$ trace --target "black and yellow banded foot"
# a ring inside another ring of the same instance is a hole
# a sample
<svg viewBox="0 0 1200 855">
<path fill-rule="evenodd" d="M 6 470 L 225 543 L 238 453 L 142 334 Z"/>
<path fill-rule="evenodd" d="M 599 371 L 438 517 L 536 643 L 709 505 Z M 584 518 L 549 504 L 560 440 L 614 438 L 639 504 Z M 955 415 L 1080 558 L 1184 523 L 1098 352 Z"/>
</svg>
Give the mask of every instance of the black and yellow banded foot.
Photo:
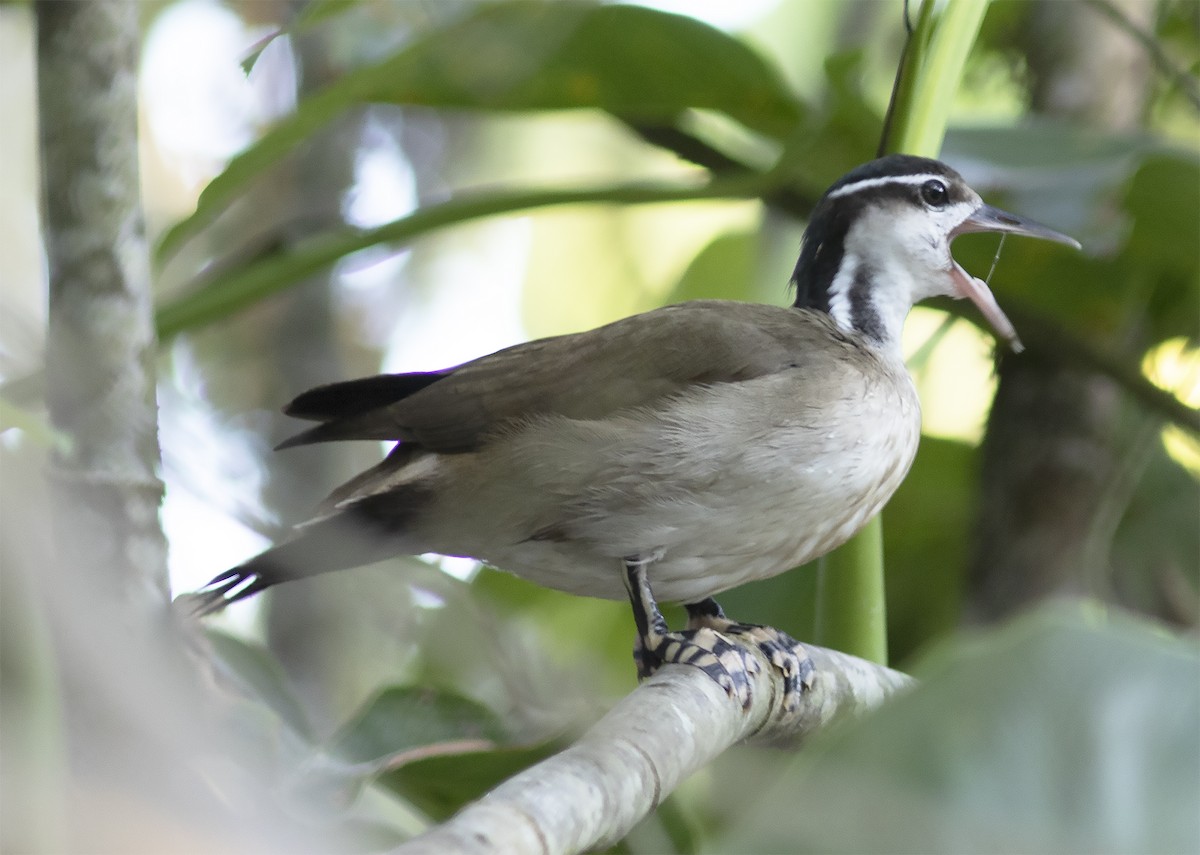
<svg viewBox="0 0 1200 855">
<path fill-rule="evenodd" d="M 728 638 L 739 639 L 759 649 L 772 665 L 782 673 L 784 680 L 783 710 L 791 713 L 799 707 L 804 690 L 811 687 L 814 671 L 813 665 L 802 645 L 786 633 L 771 627 L 737 622 L 727 618 L 719 605 L 711 597 L 703 601 L 685 606 L 689 616 L 688 631 L 710 630 Z"/>
<path fill-rule="evenodd" d="M 655 601 L 646 576 L 646 561 L 628 560 L 626 564 L 626 584 L 633 609 L 638 632 L 634 653 L 639 679 L 646 679 L 665 664 L 682 664 L 696 667 L 703 671 L 745 708 L 749 707 L 751 699 L 751 676 L 761 670 L 758 660 L 748 651 L 711 627 L 703 626 L 676 632 L 670 631 Z"/>
</svg>

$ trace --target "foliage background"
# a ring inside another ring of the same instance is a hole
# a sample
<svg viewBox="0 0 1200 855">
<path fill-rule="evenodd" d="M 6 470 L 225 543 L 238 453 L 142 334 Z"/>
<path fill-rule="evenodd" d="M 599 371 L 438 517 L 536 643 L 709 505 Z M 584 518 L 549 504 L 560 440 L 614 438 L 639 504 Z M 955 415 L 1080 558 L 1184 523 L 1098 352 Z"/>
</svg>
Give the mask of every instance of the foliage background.
<svg viewBox="0 0 1200 855">
<path fill-rule="evenodd" d="M 718 296 L 783 304 L 807 204 L 845 170 L 873 155 L 902 39 L 899 3 L 753 3 L 730 37 L 689 19 L 624 7 L 515 3 L 145 4 L 142 157 L 148 228 L 158 240 L 155 286 L 163 344 L 158 395 L 175 591 L 191 589 L 303 517 L 329 488 L 378 457 L 378 448 L 304 449 L 269 458 L 267 449 L 293 429 L 273 412 L 296 392 L 320 382 L 379 371 L 443 367 L 522 339 L 586 328 L 675 300 Z M 1200 790 L 1195 633 L 1200 566 L 1195 435 L 1161 426 L 1164 414 L 1191 417 L 1146 390 L 1147 374 L 1196 406 L 1200 199 L 1197 5 L 1187 2 L 1108 4 L 992 2 L 954 104 L 944 155 L 990 200 L 1076 235 L 1084 255 L 1019 240 L 1006 244 L 992 281 L 1044 374 L 1081 365 L 1102 384 L 1099 428 L 1065 446 L 1095 478 L 1078 527 L 1078 497 L 1049 512 L 1019 492 L 1005 508 L 1037 508 L 1045 528 L 1083 535 L 1037 543 L 1069 570 L 1032 576 L 1003 604 L 987 584 L 987 468 L 981 449 L 995 387 L 990 340 L 965 319 L 944 324 L 946 305 L 914 312 L 906 341 L 926 409 L 926 436 L 914 471 L 885 513 L 892 663 L 907 670 L 936 648 L 927 692 L 797 758 L 749 748 L 734 750 L 672 797 L 621 846 L 629 851 L 839 850 L 980 848 L 1123 850 L 1154 828 L 1157 849 L 1185 851 L 1200 839 L 1187 810 Z M 490 569 L 402 559 L 285 588 L 232 613 L 204 640 L 223 694 L 210 720 L 237 761 L 198 776 L 227 804 L 270 803 L 257 819 L 277 846 L 378 848 L 407 836 L 564 740 L 633 684 L 628 606 L 559 595 Z M 40 458 L 53 440 L 35 404 L 5 406 L 4 734 L 37 747 L 6 761 L 5 780 L 27 779 L 31 817 L 54 817 L 68 773 L 54 723 L 73 698 L 56 688 L 61 650 L 46 639 L 47 608 L 34 569 L 53 552 L 41 528 Z M 21 379 L 38 365 L 40 319 L 33 140 L 12 129 L 4 248 L 4 378 Z M 1094 46 L 1138 91 L 1123 118 L 1062 106 L 1042 88 L 1065 72 L 1038 59 L 1047 8 L 1070 8 L 1069 28 L 1103 27 Z M 815 574 L 810 567 L 723 596 L 728 612 L 812 639 Z M 1088 604 L 1035 617 L 972 647 L 953 640 L 958 627 L 1005 617 L 1048 595 L 1082 597 Z M 29 6 L 0 6 L 6 82 L 32 69 Z M 1106 17 L 1114 8 L 1142 23 L 1178 78 L 1156 67 L 1144 45 Z M 172 704 L 147 681 L 128 729 L 138 734 Z M 986 272 L 996 244 L 980 237 L 955 244 L 967 269 Z M 101 645 L 94 666 L 124 687 L 129 650 Z M 243 76 L 213 56 L 247 56 L 255 37 L 284 28 Z M 91 803 L 94 814 L 177 817 L 172 807 Z M 170 17 L 201 49 L 171 63 Z M 33 104 L 15 82 L 9 95 L 30 130 Z M 1019 434 L 1050 446 L 1044 426 L 1013 421 Z M 524 210 L 520 202 L 566 199 L 604 201 Z M 1153 625 L 1108 618 L 1109 609 L 1142 611 Z M 180 820 L 173 832 L 194 843 L 204 823 Z M 207 185 L 187 241 L 178 226 Z M 907 833 L 883 805 L 906 805 Z M 1002 836 L 1016 814 L 1028 838 Z M 26 818 L 34 836 L 64 832 Z M 235 849 L 230 826 L 209 833 Z"/>
</svg>

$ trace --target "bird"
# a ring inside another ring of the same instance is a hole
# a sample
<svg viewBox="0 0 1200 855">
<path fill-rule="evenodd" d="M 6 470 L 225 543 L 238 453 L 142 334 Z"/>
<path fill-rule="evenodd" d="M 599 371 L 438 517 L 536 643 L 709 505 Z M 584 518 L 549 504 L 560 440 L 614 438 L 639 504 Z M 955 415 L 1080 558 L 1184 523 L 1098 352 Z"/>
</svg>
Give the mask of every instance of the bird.
<svg viewBox="0 0 1200 855">
<path fill-rule="evenodd" d="M 315 424 L 278 447 L 347 440 L 396 441 L 383 461 L 340 486 L 284 541 L 218 576 L 187 599 L 192 614 L 205 615 L 277 584 L 408 554 L 467 556 L 551 588 L 593 597 L 630 600 L 636 628 L 634 659 L 643 678 L 670 662 L 698 667 L 746 706 L 756 661 L 737 640 L 756 646 L 783 675 L 785 707 L 795 708 L 812 675 L 802 647 L 782 631 L 728 619 L 713 597 L 745 582 L 771 577 L 823 555 L 849 539 L 880 510 L 903 480 L 914 458 L 920 434 L 920 403 L 899 345 L 903 322 L 915 302 L 938 295 L 970 299 L 1001 338 L 1020 348 L 1015 331 L 984 282 L 965 271 L 951 256 L 952 239 L 969 231 L 1019 235 L 1081 247 L 1073 238 L 986 204 L 955 170 L 936 159 L 893 154 L 856 167 L 829 187 L 811 213 L 791 280 L 796 296 L 791 306 L 700 299 L 648 311 L 587 331 L 526 342 L 444 370 L 380 375 L 319 386 L 297 396 L 283 412 Z M 688 626 L 670 631 L 658 601 L 683 603 Z"/>
</svg>

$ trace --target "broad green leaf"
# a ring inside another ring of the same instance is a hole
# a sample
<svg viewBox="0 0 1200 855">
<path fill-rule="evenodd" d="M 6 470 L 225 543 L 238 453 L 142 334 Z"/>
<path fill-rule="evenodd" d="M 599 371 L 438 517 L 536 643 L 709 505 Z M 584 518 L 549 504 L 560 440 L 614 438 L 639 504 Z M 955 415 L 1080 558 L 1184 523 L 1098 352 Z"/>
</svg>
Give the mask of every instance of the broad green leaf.
<svg viewBox="0 0 1200 855">
<path fill-rule="evenodd" d="M 1117 336 L 1127 341 L 1132 312 L 1143 338 L 1138 344 L 1150 344 L 1178 335 L 1195 336 L 1200 308 L 1200 259 L 1193 227 L 1200 217 L 1200 163 L 1194 158 L 1152 152 L 1143 158 L 1123 158 L 1124 176 L 1104 167 L 1090 177 L 1105 190 L 1092 196 L 1094 207 L 1105 212 L 1111 221 L 1113 209 L 1124 212 L 1119 229 L 1084 241 L 1084 252 L 1030 239 L 1010 238 L 1005 243 L 991 284 L 1000 301 L 1014 297 L 1095 340 Z M 955 242 L 955 254 L 967 269 L 981 276 L 989 269 L 998 239 L 988 235 L 970 235 Z M 990 194 L 993 200 L 1017 213 L 1047 219 L 1029 193 L 1016 189 L 1012 203 L 1002 193 Z M 1078 198 L 1060 175 L 1052 180 L 1058 194 Z M 1077 181 L 1089 181 L 1088 173 L 1080 173 Z M 1020 172 L 1009 175 L 1020 180 Z M 1055 221 L 1051 225 L 1070 228 Z"/>
<path fill-rule="evenodd" d="M 467 803 L 478 798 L 511 776 L 563 749 L 565 745 L 555 742 L 546 742 L 539 745 L 433 756 L 407 763 L 382 775 L 379 779 L 380 784 L 392 790 L 425 812 L 436 821 L 444 820 Z"/>
<path fill-rule="evenodd" d="M 727 787 L 722 795 L 744 810 L 740 820 L 708 845 L 713 852 L 930 853 L 1189 853 L 1200 848 L 1200 659 L 1195 642 L 1176 640 L 1150 624 L 1102 617 L 1093 608 L 1073 607 L 1046 611 L 955 646 L 930 663 L 923 684 L 867 718 L 832 731 L 795 758 L 786 774 L 766 787 Z"/>
<path fill-rule="evenodd" d="M 169 338 L 181 331 L 216 321 L 290 285 L 356 251 L 381 244 L 400 245 L 426 233 L 458 223 L 499 214 L 561 204 L 632 204 L 716 198 L 754 198 L 766 189 L 764 178 L 740 176 L 716 179 L 703 186 L 635 184 L 563 189 L 499 191 L 466 195 L 419 209 L 410 215 L 372 229 L 339 228 L 312 237 L 290 248 L 275 247 L 235 268 L 215 271 L 196 289 L 161 306 L 155 315 L 159 339 Z"/>
<path fill-rule="evenodd" d="M 826 102 L 818 113 L 794 131 L 787 141 L 775 169 L 780 176 L 796 182 L 815 198 L 840 176 L 874 157 L 882 118 L 867 102 L 862 90 L 862 70 L 864 55 L 860 50 L 832 55 L 824 63 L 828 86 Z"/>
<path fill-rule="evenodd" d="M 966 444 L 924 435 L 911 471 L 884 510 L 885 556 L 887 563 L 888 638 L 892 659 L 902 669 L 913 653 L 929 642 L 952 631 L 958 622 L 964 571 L 969 560 L 968 537 L 974 520 L 976 451 Z"/>
<path fill-rule="evenodd" d="M 936 157 L 941 149 L 955 95 L 961 82 L 967 58 L 977 38 L 989 0 L 958 0 L 954 3 L 940 4 L 928 0 L 922 4 L 914 48 L 904 70 L 907 79 L 896 106 L 892 139 L 887 142 L 889 151 Z"/>
<path fill-rule="evenodd" d="M 1197 225 L 1200 221 L 1200 160 L 1195 155 L 1165 154 L 1148 156 L 1135 175 L 1125 198 L 1125 209 L 1133 221 L 1126 249 L 1137 266 L 1153 265 L 1164 273 L 1188 276 L 1191 292 L 1195 293 L 1200 257 L 1198 250 Z M 1194 312 L 1192 318 L 1194 329 L 1196 317 Z"/>
<path fill-rule="evenodd" d="M 386 688 L 373 698 L 340 730 L 331 743 L 331 752 L 349 762 L 366 763 L 415 748 L 441 743 L 465 740 L 503 741 L 503 728 L 494 714 L 481 704 L 459 695 L 442 690 L 406 686 Z"/>
<path fill-rule="evenodd" d="M 714 239 L 694 257 L 664 303 L 674 303 L 697 299 L 748 300 L 753 286 L 755 261 L 754 254 L 757 238 L 753 233 L 735 232 L 720 235 Z"/>
<path fill-rule="evenodd" d="M 252 688 L 262 702 L 304 738 L 311 738 L 312 731 L 303 707 L 291 689 L 278 661 L 263 648 L 216 630 L 207 630 L 206 636 L 219 660 L 226 665 Z"/>
<path fill-rule="evenodd" d="M 480 598 L 506 617 L 536 627 L 537 637 L 545 643 L 547 659 L 569 670 L 586 675 L 585 682 L 593 696 L 621 696 L 636 686 L 636 674 L 632 656 L 635 629 L 629 605 L 626 601 L 612 601 L 578 596 L 542 587 L 505 572 L 484 568 L 474 581 L 474 589 Z M 668 619 L 679 627 L 679 616 L 668 612 Z"/>
<path fill-rule="evenodd" d="M 480 4 L 460 20 L 425 34 L 382 62 L 356 70 L 311 97 L 228 165 L 202 193 L 195 213 L 164 234 L 157 252 L 160 261 L 220 212 L 264 170 L 348 108 L 368 102 L 511 111 L 596 108 L 633 120 L 673 122 L 685 109 L 707 109 L 723 113 L 756 131 L 774 136 L 784 136 L 801 118 L 801 107 L 777 73 L 759 55 L 737 39 L 694 19 L 639 7 L 572 2 L 532 2 L 520 1 Z"/>
<path fill-rule="evenodd" d="M 1113 540 L 1110 577 L 1098 581 L 1119 590 L 1122 604 L 1152 614 L 1163 615 L 1183 625 L 1195 624 L 1200 605 L 1200 527 L 1195 524 L 1200 515 L 1200 482 L 1166 454 L 1158 435 L 1145 437 L 1154 446 Z"/>
</svg>

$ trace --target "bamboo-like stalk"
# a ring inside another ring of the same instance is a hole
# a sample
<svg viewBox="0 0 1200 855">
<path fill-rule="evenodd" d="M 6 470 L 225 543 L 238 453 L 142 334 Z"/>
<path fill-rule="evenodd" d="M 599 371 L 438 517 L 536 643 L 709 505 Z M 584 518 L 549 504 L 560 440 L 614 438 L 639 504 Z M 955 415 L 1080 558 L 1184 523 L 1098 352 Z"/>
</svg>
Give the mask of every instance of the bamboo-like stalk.
<svg viewBox="0 0 1200 855">
<path fill-rule="evenodd" d="M 936 157 L 944 139 L 954 95 L 960 85 L 967 58 L 977 37 L 989 0 L 951 0 L 943 5 L 933 0 L 923 1 L 906 56 L 892 114 L 893 133 L 884 150 Z M 847 543 L 821 560 L 816 610 L 817 642 L 885 665 L 887 660 L 885 584 L 881 520 L 877 517 Z"/>
</svg>

